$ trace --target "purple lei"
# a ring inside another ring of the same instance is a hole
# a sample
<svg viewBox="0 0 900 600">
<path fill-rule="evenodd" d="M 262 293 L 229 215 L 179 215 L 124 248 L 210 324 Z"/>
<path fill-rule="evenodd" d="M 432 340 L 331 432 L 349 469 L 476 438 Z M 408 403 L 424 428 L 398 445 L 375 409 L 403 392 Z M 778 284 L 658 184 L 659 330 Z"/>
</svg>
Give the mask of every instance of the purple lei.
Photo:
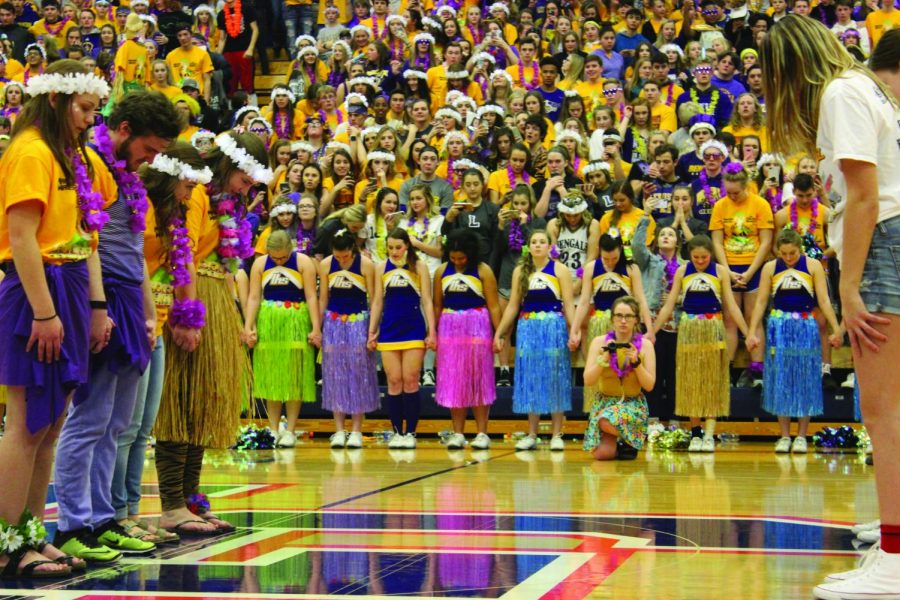
<svg viewBox="0 0 900 600">
<path fill-rule="evenodd" d="M 714 197 L 707 173 L 705 168 L 700 171 L 699 179 L 705 196 L 705 202 L 711 207 L 715 205 L 715 204 L 720 198 L 718 194 Z"/>
<path fill-rule="evenodd" d="M 316 234 L 316 228 L 314 227 L 310 230 L 305 230 L 301 222 L 297 232 L 297 243 L 298 241 L 297 249 L 301 254 L 308 255 L 311 250 Z"/>
<path fill-rule="evenodd" d="M 282 112 L 277 110 L 274 114 L 274 125 L 276 136 L 280 139 L 290 139 L 290 125 L 288 116 L 281 113 Z"/>
<path fill-rule="evenodd" d="M 346 74 L 343 72 L 334 70 L 329 73 L 327 80 L 327 84 L 331 86 L 336 88 L 342 84 L 346 79 Z"/>
<path fill-rule="evenodd" d="M 417 69 L 426 72 L 431 66 L 432 59 L 431 58 L 431 51 L 429 46 L 429 51 L 428 55 L 424 58 L 418 55 L 415 57 L 414 64 Z"/>
<path fill-rule="evenodd" d="M 512 252 L 516 253 L 520 252 L 525 243 L 525 237 L 519 219 L 514 219 L 509 223 L 508 243 L 508 247 Z M 528 222 L 532 221 L 530 214 L 528 217 Z"/>
<path fill-rule="evenodd" d="M 665 262 L 665 272 L 667 284 L 667 289 L 671 290 L 676 272 L 679 266 L 676 252 L 671 259 L 667 259 L 661 253 L 660 256 Z"/>
<path fill-rule="evenodd" d="M 168 254 L 168 260 L 174 288 L 179 288 L 189 285 L 191 281 L 190 273 L 187 267 L 193 260 L 193 254 L 187 228 L 185 227 L 183 219 L 177 217 L 171 220 L 172 236 L 171 247 Z M 169 312 L 169 323 L 173 326 L 181 326 L 192 329 L 201 329 L 205 324 L 206 311 L 204 303 L 200 299 L 184 298 L 175 298 Z"/>
<path fill-rule="evenodd" d="M 774 214 L 775 213 L 782 208 L 783 190 L 779 188 L 776 194 L 772 194 L 771 191 L 767 190 L 766 195 Z"/>
<path fill-rule="evenodd" d="M 110 216 L 103 210 L 104 201 L 101 194 L 93 190 L 92 182 L 85 164 L 80 154 L 76 151 L 70 149 L 66 152 L 72 164 L 75 180 L 76 192 L 78 199 L 79 208 L 81 212 L 85 227 L 88 232 L 99 232 L 108 221 Z"/>
<path fill-rule="evenodd" d="M 416 234 L 415 228 L 416 216 L 414 215 L 408 219 L 408 232 L 415 237 L 421 241 L 427 235 L 428 231 L 429 224 L 429 220 L 428 216 L 425 216 L 422 222 L 423 226 L 423 231 L 421 237 Z"/>
<path fill-rule="evenodd" d="M 254 251 L 252 244 L 252 227 L 246 216 L 239 198 L 235 195 L 221 193 L 215 199 L 215 212 L 217 216 L 219 231 L 219 241 L 217 252 L 221 263 L 229 272 L 234 273 L 240 268 L 241 260 L 252 256 Z"/>
<path fill-rule="evenodd" d="M 139 176 L 135 173 L 126 170 L 126 161 L 117 159 L 115 155 L 113 143 L 109 136 L 109 132 L 106 125 L 102 124 L 94 128 L 94 140 L 98 151 L 106 163 L 113 171 L 119 188 L 119 192 L 124 198 L 131 211 L 129 222 L 132 232 L 138 233 L 145 231 L 145 217 L 148 207 L 147 194 Z"/>
<path fill-rule="evenodd" d="M 819 201 L 818 198 L 813 198 L 811 205 L 811 217 L 807 233 L 813 235 L 817 227 L 817 221 L 819 205 Z M 799 233 L 799 220 L 797 203 L 796 199 L 791 203 L 790 210 L 791 228 L 795 231 Z"/>
<path fill-rule="evenodd" d="M 620 368 L 618 364 L 618 352 L 612 352 L 610 355 L 610 367 L 616 374 L 619 379 L 622 380 L 634 369 L 631 363 L 626 363 L 624 367 Z M 631 342 L 634 346 L 639 354 L 641 350 L 643 339 L 642 334 L 638 334 L 633 337 Z M 616 336 L 614 331 L 610 331 L 605 338 L 605 346 L 614 341 Z"/>
</svg>

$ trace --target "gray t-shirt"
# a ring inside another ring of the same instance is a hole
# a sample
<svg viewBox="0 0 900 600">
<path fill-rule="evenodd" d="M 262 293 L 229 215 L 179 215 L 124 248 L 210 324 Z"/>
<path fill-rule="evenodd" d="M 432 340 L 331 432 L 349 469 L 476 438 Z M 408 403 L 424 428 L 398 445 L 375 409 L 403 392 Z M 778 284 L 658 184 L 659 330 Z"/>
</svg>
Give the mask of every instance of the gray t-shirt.
<svg viewBox="0 0 900 600">
<path fill-rule="evenodd" d="M 450 208 L 453 202 L 453 197 L 454 191 L 451 185 L 444 178 L 436 177 L 430 181 L 422 181 L 420 174 L 409 179 L 403 183 L 399 191 L 399 196 L 401 209 L 405 210 L 408 203 L 410 190 L 413 186 L 421 183 L 427 185 L 430 189 L 433 197 L 439 199 L 439 206 L 443 215 Z"/>
</svg>

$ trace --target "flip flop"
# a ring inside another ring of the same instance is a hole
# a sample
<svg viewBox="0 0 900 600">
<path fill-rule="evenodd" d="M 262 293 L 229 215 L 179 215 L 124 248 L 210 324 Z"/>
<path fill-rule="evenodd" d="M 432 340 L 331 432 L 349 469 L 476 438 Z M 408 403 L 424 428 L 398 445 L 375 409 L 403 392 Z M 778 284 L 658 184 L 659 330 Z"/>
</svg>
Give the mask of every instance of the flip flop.
<svg viewBox="0 0 900 600">
<path fill-rule="evenodd" d="M 184 527 L 186 525 L 192 523 L 205 524 L 203 525 L 209 524 L 206 520 L 198 519 L 189 519 L 181 522 L 169 529 L 180 536 L 186 536 L 203 537 L 217 535 L 221 533 L 218 529 L 210 530 L 212 531 L 189 529 Z"/>
<path fill-rule="evenodd" d="M 236 527 L 230 523 L 211 513 L 204 513 L 198 516 L 206 522 L 215 526 L 217 532 L 226 533 L 230 533 L 236 531 Z"/>
<path fill-rule="evenodd" d="M 64 554 L 54 559 L 47 558 L 52 562 L 70 567 L 73 572 L 83 572 L 87 570 L 87 562 L 83 559 L 77 559 L 79 558 L 66 554 Z M 37 551 L 42 554 L 49 542 L 44 541 L 37 545 Z"/>
</svg>

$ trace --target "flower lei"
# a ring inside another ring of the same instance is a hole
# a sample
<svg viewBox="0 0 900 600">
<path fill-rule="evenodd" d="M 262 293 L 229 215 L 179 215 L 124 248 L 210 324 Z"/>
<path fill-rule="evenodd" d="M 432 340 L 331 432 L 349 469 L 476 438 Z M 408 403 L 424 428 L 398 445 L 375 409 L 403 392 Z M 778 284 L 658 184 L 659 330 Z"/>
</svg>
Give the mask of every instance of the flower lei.
<svg viewBox="0 0 900 600">
<path fill-rule="evenodd" d="M 576 175 L 579 171 L 582 160 L 581 157 L 576 155 L 573 159 L 573 171 Z"/>
<path fill-rule="evenodd" d="M 398 47 L 398 40 L 392 38 L 389 45 L 391 60 L 402 61 L 404 52 L 403 46 L 402 42 L 399 42 L 399 50 Z"/>
<path fill-rule="evenodd" d="M 314 227 L 310 230 L 305 230 L 300 222 L 297 232 L 297 248 L 298 252 L 305 255 L 309 255 L 316 235 L 316 228 Z"/>
<path fill-rule="evenodd" d="M 672 105 L 674 84 L 673 82 L 669 82 L 668 90 L 665 103 L 668 107 Z"/>
<path fill-rule="evenodd" d="M 387 19 L 385 16 L 384 23 L 384 27 L 379 33 L 378 23 L 378 19 L 376 14 L 372 14 L 372 24 L 373 40 L 383 39 L 388 33 Z"/>
<path fill-rule="evenodd" d="M 99 232 L 108 221 L 110 216 L 103 210 L 104 202 L 101 193 L 93 191 L 92 182 L 85 164 L 79 152 L 68 149 L 66 153 L 72 164 L 79 207 L 84 222 L 85 228 L 88 232 Z"/>
<path fill-rule="evenodd" d="M 5 107 L 0 111 L 0 115 L 8 118 L 12 115 L 18 115 L 21 110 L 21 106 L 16 106 L 14 107 Z"/>
<path fill-rule="evenodd" d="M 618 364 L 618 352 L 610 353 L 610 367 L 616 374 L 619 379 L 623 380 L 634 368 L 631 363 L 626 363 L 624 367 L 620 368 Z M 634 346 L 639 354 L 641 350 L 643 340 L 643 336 L 638 334 L 633 337 L 631 342 Z M 616 336 L 614 330 L 606 334 L 604 347 L 615 340 Z"/>
<path fill-rule="evenodd" d="M 332 87 L 336 88 L 342 84 L 346 80 L 347 74 L 341 71 L 334 70 L 329 73 L 326 83 Z"/>
<path fill-rule="evenodd" d="M 508 163 L 506 167 L 507 174 L 510 186 L 510 190 L 514 190 L 516 186 L 516 177 L 512 167 L 511 163 Z M 527 172 L 523 171 L 521 174 L 521 177 L 524 183 L 531 184 L 530 177 Z"/>
<path fill-rule="evenodd" d="M 198 23 L 196 31 L 202 35 L 206 41 L 209 41 L 209 37 L 211 33 L 211 24 L 206 24 Z"/>
<path fill-rule="evenodd" d="M 324 126 L 327 127 L 327 114 L 323 109 L 318 110 L 318 115 Z M 338 125 L 342 124 L 343 120 L 343 115 L 340 110 L 336 110 L 335 113 Z"/>
<path fill-rule="evenodd" d="M 783 195 L 783 189 L 778 189 L 777 193 L 773 194 L 771 190 L 766 190 L 766 198 L 769 202 L 774 214 L 783 207 L 782 201 Z"/>
<path fill-rule="evenodd" d="M 315 64 L 311 65 L 307 63 L 303 63 L 304 72 L 305 72 L 311 84 L 317 83 L 317 76 L 316 71 Z"/>
<path fill-rule="evenodd" d="M 273 118 L 276 135 L 279 139 L 288 139 L 291 137 L 289 120 L 287 115 L 283 115 L 280 111 L 276 111 Z"/>
<path fill-rule="evenodd" d="M 454 167 L 455 159 L 452 157 L 448 157 L 448 181 L 453 189 L 454 191 L 458 191 L 461 184 L 461 181 Z"/>
<path fill-rule="evenodd" d="M 538 87 L 538 76 L 539 70 L 537 61 L 532 61 L 533 74 L 530 83 L 525 81 L 524 72 L 524 65 L 520 62 L 518 65 L 518 79 L 521 86 L 528 90 L 532 90 Z"/>
<path fill-rule="evenodd" d="M 668 259 L 660 253 L 660 257 L 665 261 L 665 273 L 667 284 L 667 289 L 671 290 L 676 272 L 679 266 L 677 252 L 673 254 L 672 259 Z"/>
<path fill-rule="evenodd" d="M 710 100 L 707 110 L 702 110 L 703 103 L 700 102 L 698 93 L 694 87 L 690 91 L 691 100 L 701 106 L 701 113 L 709 115 L 714 115 L 718 103 L 720 98 L 720 95 L 718 90 L 714 88 L 711 93 Z"/>
<path fill-rule="evenodd" d="M 223 266 L 233 274 L 239 269 L 242 259 L 252 256 L 254 251 L 252 244 L 252 229 L 249 221 L 245 218 L 239 198 L 235 195 L 222 193 L 217 197 L 215 204 L 215 213 L 217 217 L 219 230 L 219 243 L 216 251 Z"/>
<path fill-rule="evenodd" d="M 811 216 L 809 226 L 806 232 L 813 235 L 817 227 L 817 222 L 819 207 L 819 202 L 818 198 L 813 198 L 811 205 Z M 790 206 L 790 210 L 791 228 L 799 233 L 799 221 L 797 201 L 795 199 Z"/>
<path fill-rule="evenodd" d="M 647 161 L 647 141 L 639 132 L 635 126 L 631 126 L 631 130 L 633 139 L 633 152 L 637 153 L 640 160 Z"/>
<path fill-rule="evenodd" d="M 432 61 L 430 48 L 425 58 L 417 54 L 414 61 L 414 64 L 417 70 L 426 71 L 431 67 L 431 63 Z"/>
<path fill-rule="evenodd" d="M 0 518 L 0 553 L 11 554 L 23 547 L 36 548 L 45 540 L 47 533 L 41 521 L 26 509 L 20 518 L 18 525 L 11 525 Z"/>
<path fill-rule="evenodd" d="M 474 45 L 477 46 L 481 44 L 483 38 L 483 34 L 480 28 L 476 27 L 471 24 L 467 24 L 468 31 L 470 32 Z"/>
<path fill-rule="evenodd" d="M 235 38 L 242 33 L 244 26 L 242 12 L 241 0 L 234 0 L 233 8 L 226 2 L 224 9 L 225 22 L 227 32 L 230 37 Z"/>
<path fill-rule="evenodd" d="M 171 220 L 171 231 L 172 239 L 170 249 L 168 253 L 169 273 L 172 278 L 173 287 L 181 288 L 191 284 L 191 276 L 188 267 L 193 261 L 193 253 L 188 232 L 183 219 L 176 217 Z M 204 303 L 200 299 L 188 298 L 174 298 L 169 311 L 168 321 L 173 328 L 179 326 L 191 329 L 202 329 L 206 322 L 206 311 Z"/>
<path fill-rule="evenodd" d="M 705 195 L 704 202 L 711 207 L 720 199 L 718 188 L 714 196 L 706 170 L 705 168 L 700 171 L 699 180 Z"/>
<path fill-rule="evenodd" d="M 419 241 L 423 241 L 427 237 L 429 226 L 429 219 L 427 215 L 423 217 L 422 225 L 423 227 L 421 236 L 416 233 L 415 222 L 416 224 L 417 217 L 414 215 L 408 219 L 408 223 L 407 230 L 410 235 L 416 237 Z"/>
<path fill-rule="evenodd" d="M 69 20 L 66 16 L 57 23 L 55 27 L 48 23 L 44 22 L 44 26 L 48 34 L 54 37 L 58 35 Z"/>
<path fill-rule="evenodd" d="M 109 132 L 105 124 L 94 128 L 94 140 L 98 151 L 107 165 L 114 171 L 115 178 L 119 186 L 119 193 L 123 196 L 131 212 L 129 222 L 132 232 L 139 233 L 145 231 L 145 216 L 148 208 L 147 193 L 139 176 L 135 173 L 126 170 L 126 161 L 117 159 L 115 155 L 113 143 L 109 136 Z"/>
<path fill-rule="evenodd" d="M 514 219 L 509 223 L 508 242 L 508 247 L 511 252 L 516 253 L 520 252 L 525 244 L 525 236 L 520 223 L 519 219 Z M 528 222 L 531 222 L 531 215 L 528 215 Z"/>
<path fill-rule="evenodd" d="M 42 65 L 36 75 L 32 74 L 30 65 L 24 72 L 23 75 L 23 83 L 28 84 L 29 80 L 32 76 L 36 76 L 44 74 L 44 66 Z"/>
</svg>

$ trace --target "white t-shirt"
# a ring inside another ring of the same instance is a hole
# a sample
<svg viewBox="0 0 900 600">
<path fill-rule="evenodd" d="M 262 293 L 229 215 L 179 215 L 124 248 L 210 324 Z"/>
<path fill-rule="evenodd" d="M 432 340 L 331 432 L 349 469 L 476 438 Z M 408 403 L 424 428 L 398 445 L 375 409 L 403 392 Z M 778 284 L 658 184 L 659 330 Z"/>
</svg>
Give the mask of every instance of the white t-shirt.
<svg viewBox="0 0 900 600">
<path fill-rule="evenodd" d="M 832 224 L 829 228 L 829 245 L 836 250 L 839 261 L 842 255 L 843 219 L 846 206 L 847 185 L 840 168 L 840 159 L 851 159 L 876 165 L 879 196 L 879 211 L 877 222 L 882 222 L 900 214 L 900 113 L 871 79 L 861 73 L 853 72 L 846 76 L 835 80 L 828 85 L 821 100 L 817 144 L 825 158 L 820 165 L 822 179 L 828 187 L 828 180 L 832 181 L 831 191 L 839 198 L 832 211 Z"/>
<path fill-rule="evenodd" d="M 399 227 L 407 230 L 411 237 L 415 236 L 422 242 L 430 246 L 440 245 L 441 231 L 444 219 L 441 215 L 428 217 L 428 225 L 425 229 L 423 221 L 415 221 L 411 227 L 408 217 L 401 219 Z M 419 257 L 423 259 L 428 267 L 430 277 L 434 277 L 435 272 L 442 262 L 441 257 L 436 257 L 420 252 Z"/>
</svg>

